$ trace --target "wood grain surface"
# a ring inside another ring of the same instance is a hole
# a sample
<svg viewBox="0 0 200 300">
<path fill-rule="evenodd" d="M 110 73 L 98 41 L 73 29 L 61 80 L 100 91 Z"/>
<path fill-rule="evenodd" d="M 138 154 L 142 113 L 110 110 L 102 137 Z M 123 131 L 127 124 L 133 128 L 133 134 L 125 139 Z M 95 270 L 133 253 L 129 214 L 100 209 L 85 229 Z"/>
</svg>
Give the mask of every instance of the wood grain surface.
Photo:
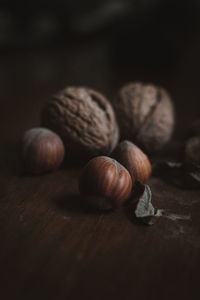
<svg viewBox="0 0 200 300">
<path fill-rule="evenodd" d="M 169 151 L 161 154 L 153 159 L 164 159 L 169 156 L 174 157 L 177 153 L 177 146 L 184 136 L 185 130 L 192 120 L 197 116 L 200 109 L 200 96 L 199 77 L 200 61 L 199 57 L 200 41 L 196 36 L 191 38 L 173 64 L 167 68 L 154 68 L 142 63 L 142 58 L 137 58 L 140 61 L 122 64 L 118 62 L 117 54 L 111 43 L 100 39 L 80 43 L 74 42 L 69 45 L 54 47 L 50 49 L 18 49 L 2 52 L 0 58 L 0 83 L 1 87 L 0 104 L 0 298 L 4 300 L 24 299 L 29 300 L 36 299 L 59 300 L 64 299 L 75 300 L 83 299 L 90 300 L 111 299 L 136 300 L 159 299 L 196 299 L 200 298 L 199 287 L 200 253 L 200 191 L 185 191 L 166 184 L 160 179 L 152 177 L 149 182 L 152 190 L 154 206 L 169 211 L 170 217 L 162 217 L 151 227 L 138 224 L 132 221 L 130 214 L 125 207 L 110 213 L 95 213 L 84 206 L 77 187 L 80 169 L 63 166 L 60 170 L 41 176 L 29 176 L 23 173 L 17 152 L 19 139 L 25 130 L 39 125 L 39 116 L 41 108 L 54 92 L 68 85 L 85 85 L 98 89 L 113 99 L 118 88 L 127 81 L 142 80 L 162 85 L 170 91 L 176 104 L 177 118 L 177 128 L 173 141 L 169 147 Z"/>
</svg>

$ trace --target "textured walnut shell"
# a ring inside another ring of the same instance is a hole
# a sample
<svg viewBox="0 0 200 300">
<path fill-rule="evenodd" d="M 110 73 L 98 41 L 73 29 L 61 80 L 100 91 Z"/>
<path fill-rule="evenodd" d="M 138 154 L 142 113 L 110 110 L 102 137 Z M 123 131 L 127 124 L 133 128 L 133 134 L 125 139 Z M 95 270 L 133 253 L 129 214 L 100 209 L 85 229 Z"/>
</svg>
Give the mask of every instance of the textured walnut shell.
<svg viewBox="0 0 200 300">
<path fill-rule="evenodd" d="M 70 149 L 69 157 L 73 158 L 77 161 L 84 158 L 88 158 L 100 155 L 108 155 L 115 147 L 119 138 L 119 131 L 114 112 L 112 107 L 103 95 L 89 88 L 81 87 L 67 87 L 56 95 L 53 100 L 46 104 L 42 112 L 42 124 L 51 129 L 60 135 L 67 149 Z"/>
<path fill-rule="evenodd" d="M 164 89 L 153 85 L 136 82 L 128 84 L 121 88 L 119 95 L 115 102 L 113 103 L 119 123 L 122 139 L 127 139 L 137 144 L 144 150 L 148 152 L 154 152 L 159 150 L 170 140 L 174 127 L 174 108 L 171 100 L 168 94 Z"/>
</svg>

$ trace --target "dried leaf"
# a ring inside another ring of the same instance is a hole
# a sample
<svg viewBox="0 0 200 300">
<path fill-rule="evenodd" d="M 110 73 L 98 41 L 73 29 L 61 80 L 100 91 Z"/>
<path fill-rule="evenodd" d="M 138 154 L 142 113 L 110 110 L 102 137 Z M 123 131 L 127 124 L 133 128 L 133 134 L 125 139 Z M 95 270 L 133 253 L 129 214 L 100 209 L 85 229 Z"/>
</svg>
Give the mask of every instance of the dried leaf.
<svg viewBox="0 0 200 300">
<path fill-rule="evenodd" d="M 193 173 L 189 173 L 190 176 L 195 179 L 195 181 L 200 183 L 200 173 L 195 173 L 191 172 Z"/>
<path fill-rule="evenodd" d="M 190 172 L 185 172 L 184 182 L 186 187 L 186 188 L 195 189 L 199 189 L 200 187 L 200 172 L 198 170 L 194 170 Z"/>
<path fill-rule="evenodd" d="M 161 178 L 168 183 L 183 189 L 196 189 L 200 188 L 200 168 L 199 166 L 195 166 L 193 165 L 191 169 L 186 168 L 185 165 L 179 162 L 164 162 L 157 164 L 154 168 L 154 170 L 153 175 Z"/>
<path fill-rule="evenodd" d="M 139 192 L 136 197 L 133 196 L 134 201 L 131 203 L 136 205 L 134 205 L 134 210 L 135 216 L 136 218 L 141 220 L 144 223 L 148 225 L 152 225 L 154 222 L 155 210 L 151 202 L 152 195 L 150 187 L 148 185 L 144 185 L 141 183 L 137 182 L 136 187 L 137 193 Z"/>
</svg>

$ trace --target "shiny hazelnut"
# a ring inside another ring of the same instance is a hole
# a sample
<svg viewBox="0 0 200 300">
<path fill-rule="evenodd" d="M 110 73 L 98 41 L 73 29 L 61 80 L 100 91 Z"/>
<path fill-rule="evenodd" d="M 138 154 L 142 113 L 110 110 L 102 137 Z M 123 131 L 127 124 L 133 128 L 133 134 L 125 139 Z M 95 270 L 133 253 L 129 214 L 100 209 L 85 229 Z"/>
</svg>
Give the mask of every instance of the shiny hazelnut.
<svg viewBox="0 0 200 300">
<path fill-rule="evenodd" d="M 140 146 L 145 152 L 152 153 L 161 150 L 170 139 L 173 132 L 175 120 L 173 103 L 169 95 L 165 89 L 151 84 L 145 84 L 138 82 L 134 82 L 126 85 L 121 88 L 118 95 L 113 103 L 119 124 L 122 139 L 126 139 Z"/>
<path fill-rule="evenodd" d="M 59 136 L 53 132 L 45 128 L 32 128 L 34 129 L 27 130 L 24 135 L 22 139 L 22 157 L 24 164 L 25 169 L 30 173 L 37 174 L 46 172 L 51 171 L 57 169 L 63 160 L 65 151 L 63 143 Z"/>
<path fill-rule="evenodd" d="M 89 204 L 95 208 L 99 209 L 106 210 L 112 209 L 120 206 L 128 199 L 131 193 L 132 187 L 132 181 L 129 172 L 119 163 L 115 160 L 111 158 L 104 156 L 99 156 L 90 160 L 84 168 L 80 178 L 79 187 L 80 192 L 84 197 Z"/>
<path fill-rule="evenodd" d="M 141 149 L 134 144 L 128 141 L 123 141 L 117 146 L 115 150 L 111 155 L 114 158 L 122 164 L 129 172 L 131 176 L 133 184 L 136 180 L 145 183 L 149 178 L 151 174 L 151 164 L 148 157 L 147 156 Z"/>
</svg>

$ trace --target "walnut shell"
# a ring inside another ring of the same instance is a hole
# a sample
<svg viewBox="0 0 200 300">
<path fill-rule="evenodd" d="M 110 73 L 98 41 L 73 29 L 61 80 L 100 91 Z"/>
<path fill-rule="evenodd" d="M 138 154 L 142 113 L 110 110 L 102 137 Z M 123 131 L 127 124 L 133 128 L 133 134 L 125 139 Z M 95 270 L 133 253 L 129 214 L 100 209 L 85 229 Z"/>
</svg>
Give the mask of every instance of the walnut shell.
<svg viewBox="0 0 200 300">
<path fill-rule="evenodd" d="M 130 83 L 124 86 L 120 90 L 119 95 L 115 102 L 113 102 L 120 128 L 121 136 L 122 139 L 127 139 L 138 145 L 147 152 L 154 152 L 159 150 L 170 140 L 174 127 L 174 123 L 175 119 L 174 114 L 174 107 L 168 93 L 162 88 L 149 84 L 145 84 L 138 82 L 134 83 Z"/>
<path fill-rule="evenodd" d="M 119 131 L 114 112 L 112 106 L 103 95 L 89 88 L 83 87 L 67 87 L 54 96 L 53 100 L 47 103 L 42 112 L 41 119 L 43 126 L 50 128 L 59 135 L 60 135 L 67 149 L 69 149 L 69 155 L 77 161 L 96 156 L 109 154 L 115 147 L 119 139 Z"/>
</svg>

